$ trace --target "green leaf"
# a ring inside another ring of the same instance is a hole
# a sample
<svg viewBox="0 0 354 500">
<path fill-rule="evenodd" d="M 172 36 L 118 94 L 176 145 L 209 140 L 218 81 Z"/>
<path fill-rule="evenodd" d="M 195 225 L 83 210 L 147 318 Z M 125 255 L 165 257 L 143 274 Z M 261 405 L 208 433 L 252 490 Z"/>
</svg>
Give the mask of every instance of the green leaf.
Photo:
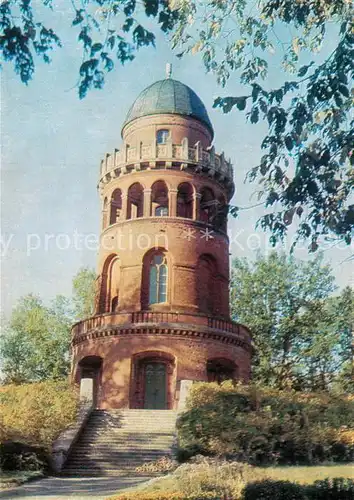
<svg viewBox="0 0 354 500">
<path fill-rule="evenodd" d="M 242 111 L 245 109 L 247 101 L 247 97 L 238 97 L 240 98 L 236 98 L 236 105 L 239 110 Z"/>
<path fill-rule="evenodd" d="M 91 46 L 91 57 L 93 56 L 103 48 L 103 47 L 102 43 L 96 43 Z"/>
</svg>

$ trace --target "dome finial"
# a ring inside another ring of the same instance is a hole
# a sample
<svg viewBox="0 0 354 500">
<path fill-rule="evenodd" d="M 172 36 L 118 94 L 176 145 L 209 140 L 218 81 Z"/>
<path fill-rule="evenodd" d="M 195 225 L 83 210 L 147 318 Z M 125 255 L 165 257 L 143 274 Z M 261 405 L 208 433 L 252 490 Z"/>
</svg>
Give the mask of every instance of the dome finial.
<svg viewBox="0 0 354 500">
<path fill-rule="evenodd" d="M 166 66 L 166 78 L 171 78 L 172 72 L 172 65 L 171 63 L 167 63 Z"/>
</svg>

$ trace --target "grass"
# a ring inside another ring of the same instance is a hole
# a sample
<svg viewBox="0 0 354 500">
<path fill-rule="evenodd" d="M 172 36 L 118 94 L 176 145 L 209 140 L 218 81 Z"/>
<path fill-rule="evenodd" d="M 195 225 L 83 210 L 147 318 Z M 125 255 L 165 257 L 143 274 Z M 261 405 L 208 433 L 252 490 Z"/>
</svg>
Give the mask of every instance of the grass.
<svg viewBox="0 0 354 500">
<path fill-rule="evenodd" d="M 261 468 L 257 468 L 260 473 L 266 478 L 277 480 L 287 480 L 303 484 L 310 484 L 317 480 L 321 480 L 327 478 L 343 477 L 347 478 L 354 479 L 354 463 L 350 464 L 311 466 L 293 466 L 283 467 Z"/>
<path fill-rule="evenodd" d="M 186 492 L 186 486 L 190 493 L 195 487 L 196 493 L 201 484 L 212 483 L 227 484 L 236 491 L 241 491 L 246 483 L 256 480 L 268 479 L 277 480 L 286 480 L 302 484 L 312 484 L 317 480 L 340 477 L 354 479 L 354 463 L 349 464 L 309 466 L 303 466 L 269 467 L 265 468 L 257 467 L 248 467 L 244 470 L 242 479 L 235 477 L 231 478 L 232 472 L 221 466 L 214 466 L 209 464 L 191 465 L 183 472 L 179 469 L 174 473 L 147 482 L 134 488 L 130 488 L 119 492 L 119 494 L 126 493 L 140 492 L 149 493 L 158 492 L 162 493 L 181 491 Z"/>
<path fill-rule="evenodd" d="M 1 489 L 11 488 L 25 483 L 31 480 L 42 478 L 44 474 L 40 471 L 20 471 L 16 472 L 8 471 L 10 472 L 5 471 L 1 471 L 0 479 L 0 483 Z"/>
</svg>

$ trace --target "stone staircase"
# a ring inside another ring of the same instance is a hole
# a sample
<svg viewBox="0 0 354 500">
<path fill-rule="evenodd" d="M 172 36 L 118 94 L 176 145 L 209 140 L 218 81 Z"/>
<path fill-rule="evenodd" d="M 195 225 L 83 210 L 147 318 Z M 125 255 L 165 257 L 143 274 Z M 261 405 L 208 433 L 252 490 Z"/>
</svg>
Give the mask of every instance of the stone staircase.
<svg viewBox="0 0 354 500">
<path fill-rule="evenodd" d="M 62 471 L 63 476 L 111 476 L 122 475 L 127 476 L 136 474 L 135 469 L 145 463 L 155 461 L 164 456 L 172 456 L 172 448 L 174 443 L 177 412 L 168 410 L 95 410 L 91 415 L 77 442 L 73 447 Z M 148 472 L 146 476 L 152 476 Z"/>
</svg>

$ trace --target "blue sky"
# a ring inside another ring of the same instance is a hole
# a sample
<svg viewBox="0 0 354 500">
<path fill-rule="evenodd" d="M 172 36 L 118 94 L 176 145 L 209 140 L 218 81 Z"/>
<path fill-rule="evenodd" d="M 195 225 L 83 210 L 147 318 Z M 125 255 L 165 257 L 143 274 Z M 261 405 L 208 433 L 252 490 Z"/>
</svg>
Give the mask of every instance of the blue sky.
<svg viewBox="0 0 354 500">
<path fill-rule="evenodd" d="M 119 147 L 121 126 L 129 107 L 140 92 L 153 82 L 164 77 L 166 61 L 173 63 L 173 77 L 192 87 L 204 101 L 215 130 L 214 143 L 218 152 L 224 151 L 233 162 L 236 188 L 233 203 L 242 207 L 258 203 L 253 194 L 256 186 L 244 184 L 245 173 L 256 164 L 260 153 L 260 143 L 266 127 L 261 124 L 256 126 L 246 123 L 243 113 L 236 112 L 226 115 L 212 108 L 213 99 L 218 96 L 243 94 L 235 77 L 224 90 L 218 87 L 214 76 L 206 74 L 199 56 L 189 56 L 181 60 L 175 56 L 162 36 L 158 37 L 156 49 L 143 49 L 135 60 L 123 67 L 118 62 L 114 71 L 108 75 L 104 89 L 90 92 L 84 100 L 80 101 L 75 86 L 81 58 L 81 49 L 75 41 L 76 32 L 69 26 L 68 13 L 63 9 L 56 13 L 57 23 L 53 25 L 59 32 L 64 42 L 64 48 L 54 51 L 52 65 L 38 64 L 34 79 L 26 88 L 9 66 L 5 66 L 1 80 L 2 200 L 2 243 L 9 244 L 2 261 L 1 299 L 3 316 L 7 316 L 20 296 L 31 292 L 40 295 L 46 303 L 57 294 L 70 295 L 72 278 L 81 266 L 96 266 L 96 253 L 94 249 L 57 248 L 53 239 L 63 232 L 73 241 L 75 232 L 84 235 L 98 233 L 100 225 L 100 205 L 96 189 L 100 160 L 106 152 Z M 237 220 L 229 219 L 232 256 L 253 257 L 257 248 L 264 252 L 270 251 L 267 234 L 253 228 L 263 209 L 243 210 Z M 353 283 L 353 263 L 346 261 L 353 250 L 343 246 L 325 250 L 325 259 L 332 263 L 339 286 Z M 273 84 L 282 79 L 276 55 L 271 69 Z M 26 248 L 29 237 L 33 243 L 40 241 L 39 248 L 29 253 Z M 307 249 L 303 248 L 296 252 L 296 257 L 308 259 Z M 43 245 L 47 234 L 47 248 Z"/>
</svg>

